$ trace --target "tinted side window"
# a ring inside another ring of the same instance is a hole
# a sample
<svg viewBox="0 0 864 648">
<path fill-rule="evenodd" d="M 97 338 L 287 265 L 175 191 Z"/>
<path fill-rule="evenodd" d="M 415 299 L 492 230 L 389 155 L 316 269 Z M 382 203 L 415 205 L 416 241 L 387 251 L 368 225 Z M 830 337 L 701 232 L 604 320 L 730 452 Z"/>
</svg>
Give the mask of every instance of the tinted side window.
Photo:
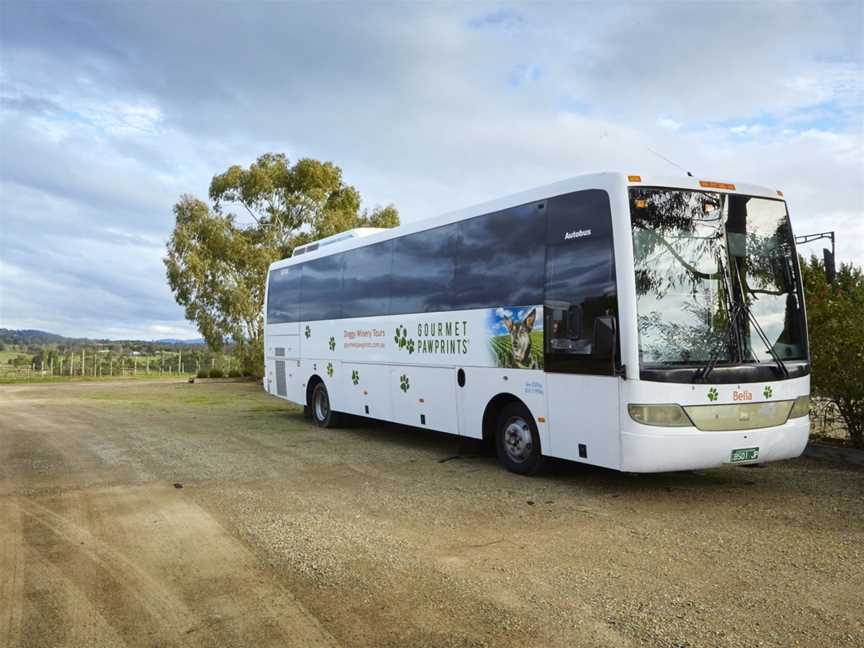
<svg viewBox="0 0 864 648">
<path fill-rule="evenodd" d="M 568 371 L 584 373 L 612 373 L 611 341 L 616 335 L 617 302 L 611 216 L 608 194 L 601 190 L 589 190 L 556 197 L 549 201 L 547 236 L 546 291 L 544 307 L 546 346 L 546 369 L 550 371 Z"/>
<path fill-rule="evenodd" d="M 342 317 L 342 267 L 343 255 L 339 254 L 325 257 L 302 264 L 301 299 L 301 310 L 300 314 L 303 321 L 334 319 Z"/>
<path fill-rule="evenodd" d="M 533 203 L 459 222 L 460 239 L 453 307 L 465 309 L 538 304 L 542 302 L 544 275 L 546 212 L 544 203 Z"/>
<path fill-rule="evenodd" d="M 457 238 L 457 225 L 453 224 L 404 236 L 393 240 L 393 253 L 390 310 L 390 314 L 429 312 L 451 309 Z"/>
<path fill-rule="evenodd" d="M 388 313 L 390 292 L 390 278 L 392 255 L 392 241 L 354 249 L 344 254 L 343 283 L 343 317 L 362 317 L 384 315 Z"/>
<path fill-rule="evenodd" d="M 299 321 L 300 271 L 300 266 L 292 266 L 275 270 L 270 273 L 267 302 L 267 323 L 272 324 L 295 322 Z"/>
</svg>

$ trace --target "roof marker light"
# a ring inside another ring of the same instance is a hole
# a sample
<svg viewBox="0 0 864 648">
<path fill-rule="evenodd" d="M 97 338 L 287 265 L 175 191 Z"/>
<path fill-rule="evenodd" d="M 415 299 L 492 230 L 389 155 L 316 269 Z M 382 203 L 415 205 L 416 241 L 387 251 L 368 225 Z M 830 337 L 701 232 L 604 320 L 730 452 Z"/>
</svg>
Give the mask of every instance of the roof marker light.
<svg viewBox="0 0 864 648">
<path fill-rule="evenodd" d="M 641 182 L 641 176 L 637 175 L 628 175 L 628 181 L 631 182 Z"/>
<path fill-rule="evenodd" d="M 724 189 L 729 190 L 736 190 L 735 184 L 703 180 L 699 180 L 699 185 L 704 188 Z"/>
</svg>

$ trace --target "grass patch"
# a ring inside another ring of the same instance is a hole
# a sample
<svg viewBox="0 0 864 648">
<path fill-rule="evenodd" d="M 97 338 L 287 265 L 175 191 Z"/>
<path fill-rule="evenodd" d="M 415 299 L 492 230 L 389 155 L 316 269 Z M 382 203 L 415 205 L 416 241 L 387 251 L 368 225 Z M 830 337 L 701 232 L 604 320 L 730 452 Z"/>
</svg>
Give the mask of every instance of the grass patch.
<svg viewBox="0 0 864 648">
<path fill-rule="evenodd" d="M 284 403 L 269 396 L 255 383 L 196 384 L 180 383 L 162 383 L 160 384 L 125 386 L 121 388 L 96 389 L 78 394 L 75 398 L 85 401 L 97 401 L 139 408 L 143 407 L 165 412 L 205 408 L 209 409 L 222 408 L 229 408 L 235 411 L 273 411 L 284 410 Z"/>
<path fill-rule="evenodd" d="M 15 358 L 20 355 L 27 355 L 23 352 L 11 350 L 0 351 L 0 365 L 4 365 L 8 366 L 8 361 Z"/>
<path fill-rule="evenodd" d="M 7 384 L 33 384 L 79 382 L 100 382 L 123 381 L 164 381 L 168 379 L 187 380 L 193 374 L 185 375 L 161 374 L 156 373 L 118 376 L 76 376 L 40 375 L 36 373 L 31 375 L 13 374 L 0 374 L 0 385 Z"/>
</svg>

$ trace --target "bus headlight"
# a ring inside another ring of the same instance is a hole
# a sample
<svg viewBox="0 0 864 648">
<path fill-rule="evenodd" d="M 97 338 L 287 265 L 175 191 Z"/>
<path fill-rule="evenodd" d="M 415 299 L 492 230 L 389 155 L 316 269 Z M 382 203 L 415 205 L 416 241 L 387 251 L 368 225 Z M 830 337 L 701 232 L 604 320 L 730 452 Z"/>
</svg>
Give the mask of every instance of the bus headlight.
<svg viewBox="0 0 864 648">
<path fill-rule="evenodd" d="M 648 405 L 638 404 L 628 404 L 628 412 L 633 420 L 639 423 L 648 425 L 678 427 L 691 426 L 693 425 L 689 418 L 681 407 L 676 404 L 652 404 Z"/>
<path fill-rule="evenodd" d="M 809 414 L 810 395 L 799 396 L 795 401 L 788 418 L 796 418 L 806 416 Z"/>
</svg>

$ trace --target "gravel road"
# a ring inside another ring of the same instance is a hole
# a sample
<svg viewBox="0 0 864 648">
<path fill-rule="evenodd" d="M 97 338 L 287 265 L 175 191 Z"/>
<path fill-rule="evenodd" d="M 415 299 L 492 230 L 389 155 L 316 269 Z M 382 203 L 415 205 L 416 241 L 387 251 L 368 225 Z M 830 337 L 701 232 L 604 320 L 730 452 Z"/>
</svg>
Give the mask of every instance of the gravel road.
<svg viewBox="0 0 864 648">
<path fill-rule="evenodd" d="M 397 426 L 362 423 L 340 430 L 315 429 L 293 408 L 248 384 L 127 381 L 0 386 L 0 646 L 382 646 L 391 647 L 666 646 L 864 646 L 864 469 L 810 458 L 757 468 L 733 468 L 652 476 L 633 476 L 555 461 L 540 478 L 523 478 L 504 472 L 484 449 L 449 436 Z"/>
</svg>

